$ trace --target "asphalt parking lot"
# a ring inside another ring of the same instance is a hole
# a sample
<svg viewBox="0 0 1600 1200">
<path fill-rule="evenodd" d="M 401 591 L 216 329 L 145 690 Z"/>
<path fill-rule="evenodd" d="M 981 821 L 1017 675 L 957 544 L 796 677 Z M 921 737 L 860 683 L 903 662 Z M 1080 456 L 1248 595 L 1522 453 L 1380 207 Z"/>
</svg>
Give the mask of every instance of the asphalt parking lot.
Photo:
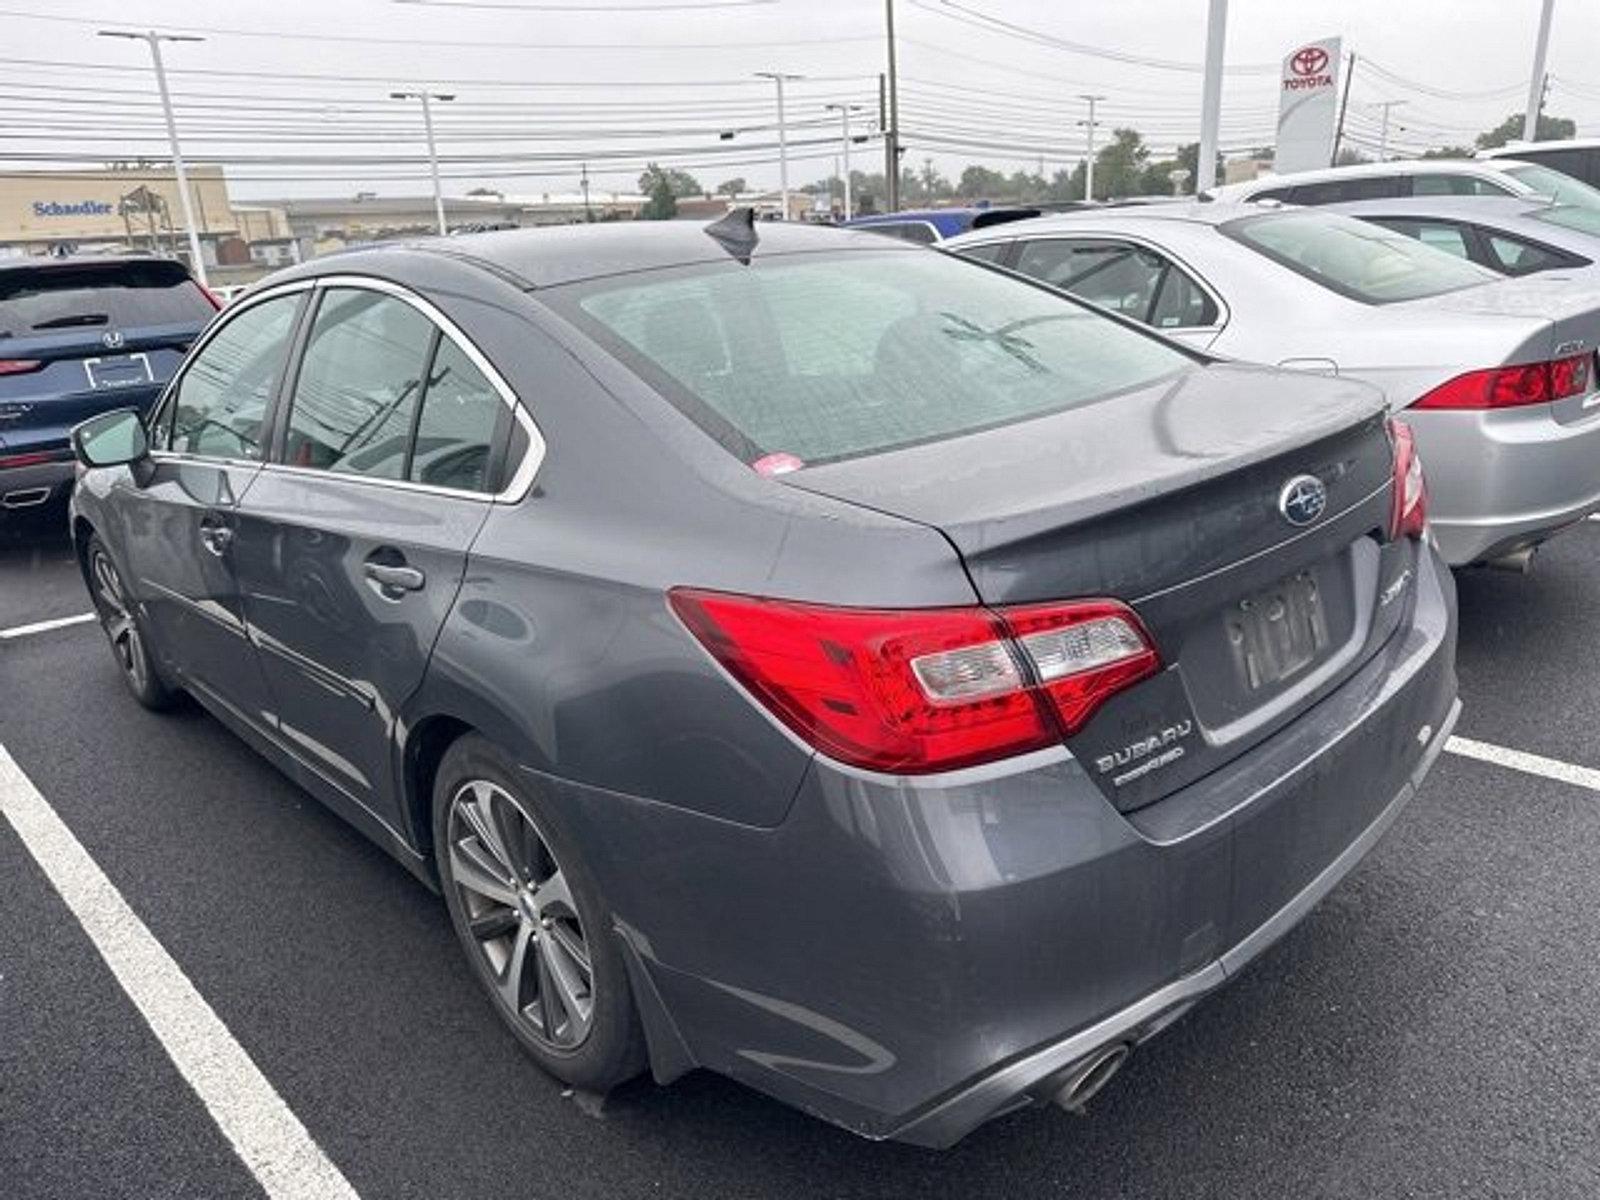
<svg viewBox="0 0 1600 1200">
<path fill-rule="evenodd" d="M 634 1083 L 592 1117 L 522 1058 L 476 990 L 437 899 L 196 708 L 155 717 L 126 695 L 94 623 L 25 629 L 88 611 L 67 543 L 54 523 L 29 522 L 0 531 L 0 742 L 357 1196 L 376 1197 L 1198 1197 L 1595 1197 L 1600 1182 L 1600 743 L 1597 739 L 1600 523 L 1589 523 L 1550 546 L 1529 578 L 1478 572 L 1461 577 L 1463 736 L 1503 763 L 1450 752 L 1380 847 L 1308 920 L 1235 983 L 1138 1055 L 1083 1119 L 1037 1110 L 992 1123 L 946 1154 L 862 1142 L 728 1082 L 698 1074 L 665 1089 Z M 15 1198 L 262 1196 L 263 1190 L 12 825 L 0 819 L 0 1195 Z"/>
</svg>

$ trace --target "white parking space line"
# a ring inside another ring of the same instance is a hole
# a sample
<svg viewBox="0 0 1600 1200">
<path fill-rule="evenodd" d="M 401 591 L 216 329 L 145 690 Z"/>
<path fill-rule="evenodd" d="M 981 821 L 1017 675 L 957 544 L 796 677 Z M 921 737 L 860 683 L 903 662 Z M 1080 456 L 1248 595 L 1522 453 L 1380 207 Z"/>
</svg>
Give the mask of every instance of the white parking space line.
<svg viewBox="0 0 1600 1200">
<path fill-rule="evenodd" d="M 49 619 L 23 625 L 0 629 L 0 641 L 15 639 L 90 622 L 96 620 L 96 613 L 90 612 Z"/>
<path fill-rule="evenodd" d="M 355 1200 L 356 1192 L 324 1153 L 204 999 L 5 749 L 0 745 L 0 810 L 86 932 L 117 980 L 253 1176 L 272 1200 Z"/>
<path fill-rule="evenodd" d="M 1446 744 L 1446 752 L 1595 791 L 1600 793 L 1600 770 L 1569 763 L 1522 751 L 1453 735 Z"/>
</svg>

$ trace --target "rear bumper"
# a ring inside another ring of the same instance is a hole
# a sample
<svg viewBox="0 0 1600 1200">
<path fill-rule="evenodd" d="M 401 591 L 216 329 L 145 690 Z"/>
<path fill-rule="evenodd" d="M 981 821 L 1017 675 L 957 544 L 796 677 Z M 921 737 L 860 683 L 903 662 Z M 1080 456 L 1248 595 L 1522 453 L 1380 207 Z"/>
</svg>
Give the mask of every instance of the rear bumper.
<svg viewBox="0 0 1600 1200">
<path fill-rule="evenodd" d="M 71 489 L 75 474 L 74 462 L 70 459 L 13 468 L 0 468 L 0 515 L 9 512 L 43 507 L 64 499 Z"/>
<path fill-rule="evenodd" d="M 1100 1051 L 1119 1044 L 1136 1045 L 1158 1034 L 1198 1001 L 1218 989 L 1290 930 L 1361 862 L 1411 800 L 1448 740 L 1462 708 L 1456 699 L 1409 778 L 1369 826 L 1293 898 L 1245 938 L 1203 968 L 1151 992 L 1086 1029 L 1076 1032 L 972 1083 L 888 1135 L 893 1139 L 938 1148 L 948 1147 L 981 1124 L 1006 1111 L 1050 1097 L 1040 1086 L 1067 1074 Z"/>
<path fill-rule="evenodd" d="M 1405 419 L 1413 425 L 1429 481 L 1431 524 L 1442 555 L 1451 566 L 1463 566 L 1498 558 L 1535 545 L 1600 508 L 1600 411 L 1568 424 L 1556 420 L 1549 405 L 1487 412 L 1405 412 Z"/>
<path fill-rule="evenodd" d="M 1404 806 L 1442 746 L 1456 713 L 1454 582 L 1435 555 L 1421 552 L 1408 609 L 1386 646 L 1329 696 L 1239 758 L 1154 804 L 1120 814 L 1063 748 L 933 778 L 870 776 L 817 759 L 781 825 L 759 829 L 541 776 L 530 779 L 558 806 L 559 820 L 583 848 L 627 950 L 658 1080 L 703 1065 L 863 1135 L 945 1147 L 985 1121 L 1048 1096 L 1061 1073 L 1106 1044 L 1144 1039 L 1220 984 L 1294 924 L 1363 857 Z"/>
</svg>

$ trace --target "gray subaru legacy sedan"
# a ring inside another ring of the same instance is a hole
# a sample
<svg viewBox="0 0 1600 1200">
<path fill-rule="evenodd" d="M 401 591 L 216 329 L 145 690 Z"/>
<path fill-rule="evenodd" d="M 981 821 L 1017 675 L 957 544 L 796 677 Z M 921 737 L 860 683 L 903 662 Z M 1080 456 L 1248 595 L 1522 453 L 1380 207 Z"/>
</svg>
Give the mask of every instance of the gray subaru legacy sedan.
<svg viewBox="0 0 1600 1200">
<path fill-rule="evenodd" d="M 186 693 L 442 893 L 471 971 L 531 1057 L 559 1080 L 601 1091 L 648 1069 L 662 1083 L 704 1066 L 867 1136 L 946 1147 L 988 1119 L 1036 1102 L 1080 1108 L 1130 1053 L 1275 941 L 1364 856 L 1413 794 L 1456 721 L 1454 593 L 1427 531 L 1424 478 L 1407 429 L 1364 384 L 1221 363 L 1001 270 L 875 236 L 751 222 L 738 213 L 708 228 L 682 223 L 499 232 L 341 254 L 277 274 L 214 319 L 149 417 L 108 413 L 74 431 L 81 472 L 70 517 L 85 576 L 127 686 L 155 709 Z"/>
</svg>

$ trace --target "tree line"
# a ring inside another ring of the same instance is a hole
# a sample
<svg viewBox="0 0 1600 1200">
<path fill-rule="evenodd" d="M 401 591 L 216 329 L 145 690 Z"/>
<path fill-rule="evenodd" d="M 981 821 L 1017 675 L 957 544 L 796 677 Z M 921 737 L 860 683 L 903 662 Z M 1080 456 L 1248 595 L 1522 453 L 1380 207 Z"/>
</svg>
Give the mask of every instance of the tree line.
<svg viewBox="0 0 1600 1200">
<path fill-rule="evenodd" d="M 902 166 L 900 185 L 901 206 L 912 207 L 959 201 L 985 201 L 1024 204 L 1057 203 L 1085 198 L 1085 163 L 1045 175 L 1044 169 L 1004 171 L 977 164 L 967 166 L 953 182 L 936 168 L 931 158 L 924 158 L 920 170 Z M 1137 129 L 1116 127 L 1095 154 L 1094 199 L 1108 199 L 1193 192 L 1199 143 L 1184 144 L 1170 157 L 1156 157 Z M 749 190 L 743 176 L 727 179 L 708 192 L 692 174 L 651 164 L 639 179 L 639 191 L 648 198 L 643 217 L 664 220 L 676 215 L 676 200 L 692 197 L 735 196 Z M 852 171 L 849 178 L 857 213 L 865 214 L 883 210 L 887 192 L 883 173 Z M 1476 149 L 1496 148 L 1522 136 L 1523 115 L 1515 112 L 1474 139 Z M 1537 140 L 1563 140 L 1577 135 L 1574 120 L 1540 114 L 1537 125 Z M 814 196 L 842 197 L 844 184 L 836 175 L 802 185 L 795 190 Z M 1460 145 L 1429 148 L 1421 158 L 1469 157 L 1473 149 Z M 1339 164 L 1372 161 L 1363 151 L 1346 145 L 1338 154 Z M 1270 161 L 1274 154 L 1269 146 L 1252 151 L 1250 157 Z M 1221 182 L 1223 161 L 1220 153 L 1213 165 L 1213 183 Z"/>
</svg>

